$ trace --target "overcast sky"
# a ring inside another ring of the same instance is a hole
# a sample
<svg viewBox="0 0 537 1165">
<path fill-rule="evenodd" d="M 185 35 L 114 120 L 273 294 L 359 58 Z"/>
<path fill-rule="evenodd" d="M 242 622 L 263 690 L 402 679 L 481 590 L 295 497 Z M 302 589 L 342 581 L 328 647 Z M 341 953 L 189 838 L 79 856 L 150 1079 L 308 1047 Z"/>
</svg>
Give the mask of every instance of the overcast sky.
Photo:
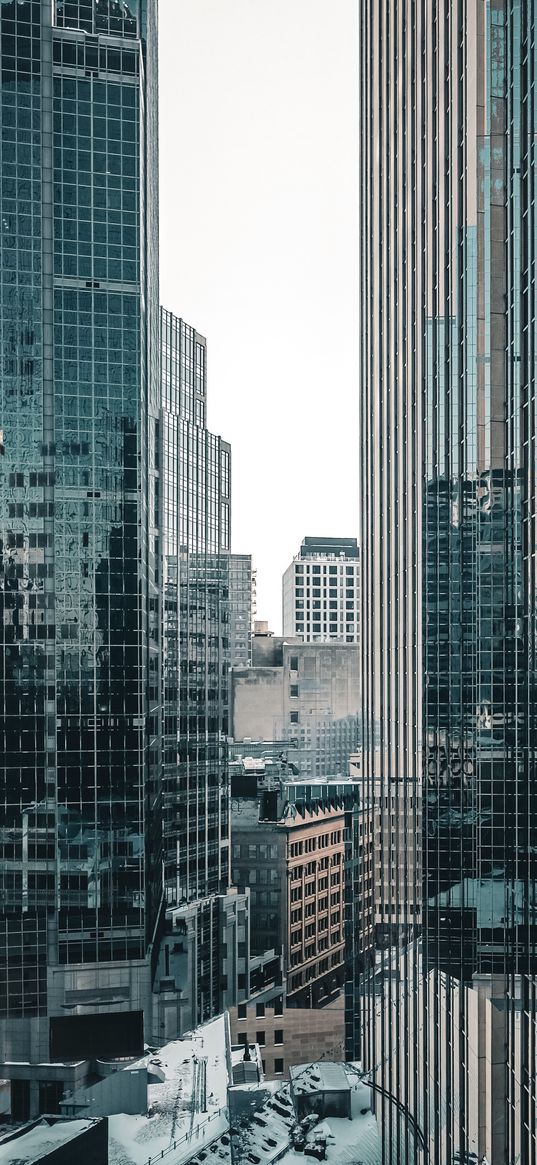
<svg viewBox="0 0 537 1165">
<path fill-rule="evenodd" d="M 253 555 L 258 574 L 258 618 L 267 618 L 277 633 L 281 625 L 281 576 L 305 535 L 357 535 L 358 460 L 357 11 L 356 0 L 160 0 L 161 246 L 161 301 L 208 337 L 208 426 L 232 443 L 232 550 Z"/>
</svg>

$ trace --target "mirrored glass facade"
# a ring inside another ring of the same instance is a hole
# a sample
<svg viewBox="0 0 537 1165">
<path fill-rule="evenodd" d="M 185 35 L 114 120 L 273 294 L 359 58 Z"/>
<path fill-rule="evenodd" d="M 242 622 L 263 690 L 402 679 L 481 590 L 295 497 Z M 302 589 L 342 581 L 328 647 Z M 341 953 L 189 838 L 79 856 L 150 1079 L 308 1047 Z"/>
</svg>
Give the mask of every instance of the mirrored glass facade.
<svg viewBox="0 0 537 1165">
<path fill-rule="evenodd" d="M 493 1164 L 536 1161 L 536 844 L 535 710 L 536 429 L 535 350 L 537 331 L 535 252 L 537 5 L 531 0 L 492 0 L 488 3 L 366 0 L 361 22 L 362 508 L 362 610 L 363 772 L 372 789 L 377 780 L 401 820 L 413 815 L 424 863 L 405 861 L 409 840 L 395 831 L 382 868 L 402 871 L 400 898 L 422 904 L 422 926 L 397 934 L 364 984 L 365 1060 L 387 1092 L 377 1104 L 385 1136 L 385 1161 L 431 1160 L 445 1165 L 479 1159 Z"/>
<path fill-rule="evenodd" d="M 49 1015 L 81 1014 L 78 1007 L 89 1006 L 103 966 L 119 968 L 115 982 L 132 984 L 119 991 L 119 1010 L 145 1008 L 149 977 L 147 956 L 161 902 L 160 581 L 155 480 L 160 399 L 156 181 L 156 6 L 107 0 L 74 3 L 4 2 L 0 3 L 1 264 L 1 547 L 2 551 L 0 677 L 2 744 L 0 751 L 0 1015 L 2 1060 L 49 1060 Z"/>
<path fill-rule="evenodd" d="M 230 883 L 229 854 L 229 784 L 227 746 L 229 703 L 229 557 L 231 453 L 229 445 L 206 428 L 206 340 L 191 327 L 164 309 L 161 314 L 163 404 L 161 417 L 163 570 L 164 616 L 163 626 L 164 772 L 164 828 L 166 903 L 176 908 L 227 890 Z"/>
</svg>

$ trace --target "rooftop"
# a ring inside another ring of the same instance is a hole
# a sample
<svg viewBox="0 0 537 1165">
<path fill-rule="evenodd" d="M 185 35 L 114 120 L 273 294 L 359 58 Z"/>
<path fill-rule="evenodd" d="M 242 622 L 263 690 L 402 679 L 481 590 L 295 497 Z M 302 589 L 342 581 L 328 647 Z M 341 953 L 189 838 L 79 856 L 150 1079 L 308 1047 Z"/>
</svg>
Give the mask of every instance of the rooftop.
<svg viewBox="0 0 537 1165">
<path fill-rule="evenodd" d="M 300 557 L 305 558 L 317 556 L 341 556 L 346 558 L 355 559 L 359 559 L 359 552 L 358 543 L 356 538 L 343 538 L 306 536 L 302 543 L 300 551 Z"/>
<path fill-rule="evenodd" d="M 0 1165 L 32 1165 L 86 1131 L 98 1121 L 91 1119 L 67 1120 L 59 1120 L 49 1124 L 46 1119 L 42 1119 L 26 1132 L 14 1137 L 10 1134 L 12 1139 L 0 1143 Z"/>
<path fill-rule="evenodd" d="M 308 1093 L 320 1091 L 349 1091 L 351 1086 L 344 1065 L 340 1063 L 315 1063 L 306 1065 L 300 1065 L 290 1068 L 289 1073 L 294 1093 Z"/>
<path fill-rule="evenodd" d="M 193 1159 L 195 1155 L 229 1128 L 227 1113 L 228 1056 L 227 1016 L 222 1015 L 215 1020 L 200 1026 L 183 1038 L 171 1042 L 144 1059 L 153 1079 L 148 1088 L 148 1113 L 141 1115 L 118 1114 L 109 1117 L 110 1165 L 147 1165 L 149 1160 L 170 1154 L 170 1165 L 180 1165 Z"/>
<path fill-rule="evenodd" d="M 232 1121 L 236 1131 L 235 1147 L 240 1155 L 235 1154 L 233 1159 L 259 1165 L 270 1165 L 278 1160 L 282 1165 L 306 1165 L 310 1158 L 292 1147 L 291 1132 L 297 1127 L 288 1085 L 281 1086 L 274 1082 L 267 1082 L 248 1088 L 249 1111 Z M 311 1123 L 312 1118 L 308 1118 L 309 1127 L 306 1136 L 308 1143 L 321 1139 L 326 1144 L 326 1165 L 381 1165 L 381 1145 L 376 1119 L 370 1109 L 370 1090 L 359 1078 L 355 1066 L 341 1064 L 301 1065 L 292 1071 L 300 1072 L 308 1068 L 325 1072 L 331 1068 L 338 1069 L 337 1076 L 345 1077 L 345 1087 L 351 1089 L 351 1121 L 346 1117 L 332 1117 Z M 230 1099 L 233 1106 L 233 1095 L 237 1090 L 231 1089 Z"/>
</svg>

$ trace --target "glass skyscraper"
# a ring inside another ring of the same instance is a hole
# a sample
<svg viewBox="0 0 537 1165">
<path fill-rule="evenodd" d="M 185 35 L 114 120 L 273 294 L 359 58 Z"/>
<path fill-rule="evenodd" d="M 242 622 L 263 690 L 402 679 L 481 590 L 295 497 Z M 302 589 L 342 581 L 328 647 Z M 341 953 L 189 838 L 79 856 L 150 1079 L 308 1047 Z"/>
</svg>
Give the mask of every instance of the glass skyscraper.
<svg viewBox="0 0 537 1165">
<path fill-rule="evenodd" d="M 416 930 L 394 931 L 395 944 L 377 955 L 377 970 L 364 980 L 364 1059 L 385 1094 L 376 1101 L 383 1128 L 386 1161 L 525 1163 L 537 1161 L 536 1053 L 537 823 L 535 712 L 536 649 L 535 586 L 537 517 L 535 348 L 537 338 L 536 247 L 537 5 L 533 0 L 435 0 L 367 0 L 361 7 L 361 407 L 363 775 L 367 784 L 384 787 L 385 811 L 413 824 L 421 839 L 423 864 L 406 861 L 407 836 L 394 830 L 390 847 L 382 830 L 384 876 L 398 871 L 401 903 L 416 902 Z"/>
<path fill-rule="evenodd" d="M 230 883 L 228 766 L 227 745 L 229 705 L 229 555 L 231 450 L 226 442 L 208 431 L 206 421 L 206 341 L 199 333 L 169 312 L 162 310 L 162 498 L 164 625 L 164 739 L 165 875 L 167 905 L 179 906 L 227 889 Z"/>
<path fill-rule="evenodd" d="M 161 312 L 162 376 L 162 403 L 159 443 L 160 493 L 158 504 L 162 537 L 163 647 L 163 831 L 166 914 L 164 937 L 157 969 L 159 1030 L 172 1037 L 219 1013 L 241 991 L 245 997 L 248 985 L 248 898 L 230 887 L 230 809 L 228 750 L 230 681 L 229 607 L 231 450 L 227 442 L 207 430 L 207 358 L 205 337 L 164 308 Z"/>
<path fill-rule="evenodd" d="M 0 1075 L 12 1079 L 12 1112 L 20 1118 L 40 1109 L 53 1111 L 64 1088 L 76 1085 L 72 1060 L 142 1051 L 151 998 L 151 947 L 162 898 L 161 789 L 161 615 L 156 484 L 160 385 L 159 378 L 156 4 L 138 0 L 3 0 L 0 5 L 1 265 L 1 618 L 0 882 Z M 52 1061 L 65 1063 L 64 1074 L 49 1069 Z"/>
</svg>

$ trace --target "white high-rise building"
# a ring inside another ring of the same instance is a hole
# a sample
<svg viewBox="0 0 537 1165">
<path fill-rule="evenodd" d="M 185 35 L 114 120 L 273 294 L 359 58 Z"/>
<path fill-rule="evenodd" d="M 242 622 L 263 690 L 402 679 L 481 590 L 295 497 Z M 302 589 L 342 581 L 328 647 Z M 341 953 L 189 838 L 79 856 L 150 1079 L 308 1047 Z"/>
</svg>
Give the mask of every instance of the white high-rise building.
<svg viewBox="0 0 537 1165">
<path fill-rule="evenodd" d="M 305 642 L 341 641 L 351 643 L 359 643 L 359 551 L 357 539 L 351 538 L 305 537 L 299 552 L 283 575 L 283 636 L 301 636 Z"/>
</svg>

